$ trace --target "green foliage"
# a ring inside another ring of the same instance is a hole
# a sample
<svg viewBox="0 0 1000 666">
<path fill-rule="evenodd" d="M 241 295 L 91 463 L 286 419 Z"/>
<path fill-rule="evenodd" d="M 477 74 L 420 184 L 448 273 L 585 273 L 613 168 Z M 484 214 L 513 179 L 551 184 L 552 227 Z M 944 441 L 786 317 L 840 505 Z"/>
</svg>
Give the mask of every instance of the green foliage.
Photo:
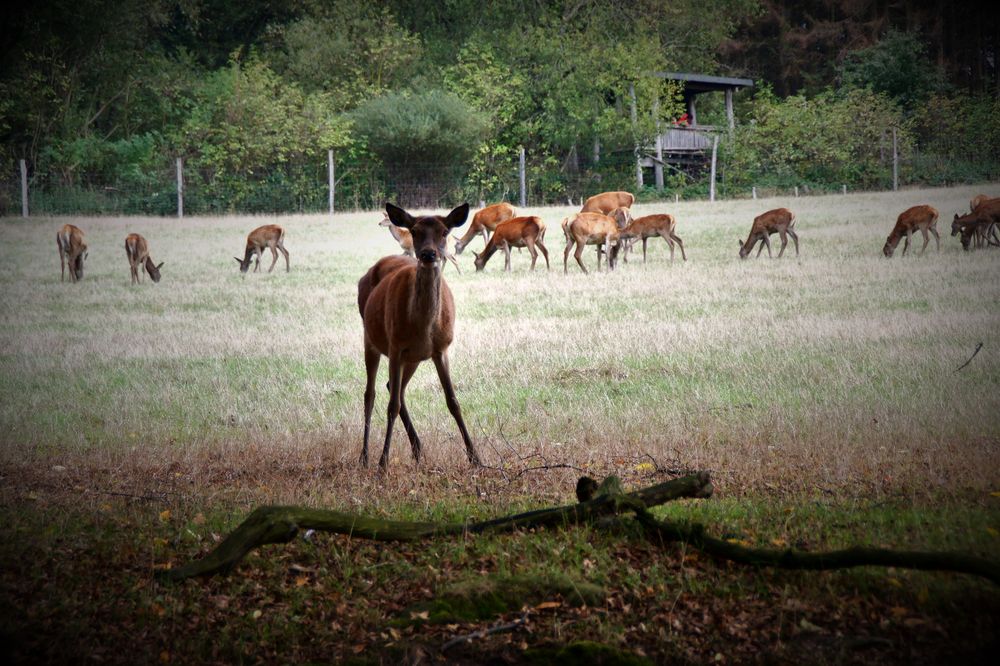
<svg viewBox="0 0 1000 666">
<path fill-rule="evenodd" d="M 486 119 L 457 96 L 441 90 L 432 90 L 422 93 L 392 93 L 373 100 L 360 107 L 353 115 L 357 132 L 372 152 L 385 162 L 465 163 L 474 155 L 487 129 Z"/>
<path fill-rule="evenodd" d="M 915 33 L 890 30 L 886 36 L 873 46 L 850 53 L 841 66 L 840 74 L 845 86 L 853 88 L 866 88 L 885 95 L 898 103 L 905 109 L 913 109 L 933 93 L 944 89 L 944 75 L 927 55 L 925 42 Z"/>
<path fill-rule="evenodd" d="M 897 106 L 885 96 L 863 89 L 850 90 L 843 94 L 828 91 L 815 97 L 794 96 L 781 100 L 765 88 L 758 92 L 751 106 L 749 119 L 736 128 L 731 140 L 720 143 L 721 160 L 726 165 L 730 187 L 773 186 L 850 184 L 859 187 L 884 187 L 891 179 L 891 136 L 886 132 L 897 126 L 897 140 L 903 152 L 909 151 L 913 138 Z"/>
<path fill-rule="evenodd" d="M 170 142 L 201 180 L 192 183 L 192 201 L 211 210 L 281 210 L 290 203 L 293 210 L 302 210 L 301 202 L 325 194 L 318 186 L 322 179 L 309 174 L 326 164 L 326 150 L 350 146 L 349 122 L 331 111 L 324 93 L 305 94 L 297 85 L 287 83 L 265 64 L 254 59 L 244 65 L 234 61 L 227 69 L 214 72 L 196 93 L 189 115 Z"/>
</svg>

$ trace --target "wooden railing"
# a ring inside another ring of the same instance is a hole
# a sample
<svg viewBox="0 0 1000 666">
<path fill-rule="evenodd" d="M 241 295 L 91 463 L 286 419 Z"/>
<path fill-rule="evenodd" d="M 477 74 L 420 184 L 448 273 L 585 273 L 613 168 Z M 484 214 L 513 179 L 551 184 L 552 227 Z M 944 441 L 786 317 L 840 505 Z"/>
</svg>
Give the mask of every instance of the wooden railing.
<svg viewBox="0 0 1000 666">
<path fill-rule="evenodd" d="M 663 152 L 695 152 L 711 150 L 713 141 L 713 134 L 719 130 L 716 126 L 706 125 L 698 125 L 692 127 L 674 126 L 667 129 L 661 136 L 662 148 Z"/>
</svg>

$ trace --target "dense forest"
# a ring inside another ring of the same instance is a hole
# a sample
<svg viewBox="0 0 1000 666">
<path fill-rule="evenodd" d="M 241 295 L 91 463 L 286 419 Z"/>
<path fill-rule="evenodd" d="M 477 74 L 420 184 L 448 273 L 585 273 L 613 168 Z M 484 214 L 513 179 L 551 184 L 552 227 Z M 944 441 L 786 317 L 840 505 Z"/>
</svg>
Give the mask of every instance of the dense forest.
<svg viewBox="0 0 1000 666">
<path fill-rule="evenodd" d="M 167 214 L 174 209 L 174 164 L 184 159 L 188 206 L 194 211 L 321 210 L 326 202 L 327 151 L 335 151 L 339 194 L 349 207 L 368 207 L 391 195 L 425 203 L 514 197 L 518 154 L 523 147 L 529 164 L 533 200 L 564 200 L 594 189 L 633 185 L 635 152 L 682 113 L 681 88 L 649 73 L 675 71 L 753 78 L 756 86 L 736 96 L 738 126 L 721 141 L 723 184 L 885 187 L 887 175 L 886 147 L 890 131 L 895 131 L 910 182 L 978 180 L 998 175 L 1000 22 L 991 4 L 873 0 L 517 0 L 445 2 L 277 0 L 48 0 L 3 9 L 0 83 L 1 212 L 10 208 L 20 159 L 27 163 L 38 207 L 56 212 L 89 209 Z M 674 170 L 667 179 L 668 192 L 698 193 L 705 184 L 697 171 Z M 710 123 L 723 119 L 721 103 L 709 101 L 698 115 Z"/>
</svg>

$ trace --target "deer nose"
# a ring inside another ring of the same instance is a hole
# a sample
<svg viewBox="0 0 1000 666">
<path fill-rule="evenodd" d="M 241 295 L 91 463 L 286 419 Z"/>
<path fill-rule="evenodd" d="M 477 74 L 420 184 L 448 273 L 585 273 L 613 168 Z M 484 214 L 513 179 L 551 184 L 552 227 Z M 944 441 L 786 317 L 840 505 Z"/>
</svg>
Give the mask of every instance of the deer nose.
<svg viewBox="0 0 1000 666">
<path fill-rule="evenodd" d="M 434 250 L 430 249 L 420 250 L 419 259 L 425 263 L 435 263 L 437 260 L 437 254 Z"/>
</svg>

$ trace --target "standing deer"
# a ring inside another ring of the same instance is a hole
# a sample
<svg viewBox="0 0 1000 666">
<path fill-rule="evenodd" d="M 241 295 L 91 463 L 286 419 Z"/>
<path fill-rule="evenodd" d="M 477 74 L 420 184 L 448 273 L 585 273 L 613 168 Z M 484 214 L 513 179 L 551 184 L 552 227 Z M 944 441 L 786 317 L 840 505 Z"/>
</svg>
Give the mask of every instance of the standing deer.
<svg viewBox="0 0 1000 666">
<path fill-rule="evenodd" d="M 59 252 L 61 265 L 61 281 L 65 281 L 65 273 L 67 265 L 69 266 L 71 282 L 75 282 L 82 279 L 84 262 L 88 255 L 88 247 L 84 239 L 84 232 L 73 224 L 65 224 L 57 233 L 57 247 Z"/>
<path fill-rule="evenodd" d="M 759 257 L 765 245 L 768 249 L 769 257 L 773 257 L 769 240 L 769 234 L 779 233 L 782 243 L 778 258 L 782 257 L 787 245 L 787 236 L 791 236 L 795 244 L 796 256 L 799 256 L 799 244 L 797 235 L 792 228 L 795 222 L 795 215 L 788 208 L 778 208 L 761 214 L 754 219 L 748 239 L 744 241 L 739 241 L 740 250 L 739 255 L 741 259 L 745 259 L 753 249 L 754 244 L 761 243 L 756 256 Z"/>
<path fill-rule="evenodd" d="M 259 272 L 260 260 L 264 248 L 269 247 L 271 251 L 273 260 L 268 272 L 272 272 L 278 258 L 278 249 L 283 255 L 286 262 L 286 272 L 290 271 L 288 251 L 284 247 L 283 242 L 285 231 L 281 226 L 273 224 L 261 226 L 255 229 L 248 235 L 246 243 L 245 258 L 241 259 L 234 257 L 235 261 L 240 265 L 240 271 L 245 274 L 248 270 L 250 263 L 256 255 L 256 260 L 254 272 Z"/>
<path fill-rule="evenodd" d="M 974 208 L 973 212 L 961 216 L 955 215 L 951 229 L 951 236 L 961 234 L 961 241 L 963 248 L 967 251 L 972 247 L 981 247 L 1000 244 L 996 239 L 996 228 L 1000 221 L 1000 199 L 989 199 Z"/>
<path fill-rule="evenodd" d="M 539 217 L 516 217 L 499 224 L 481 254 L 474 253 L 476 270 L 482 271 L 490 258 L 498 249 L 503 251 L 505 255 L 505 271 L 511 271 L 511 247 L 527 247 L 532 259 L 531 264 L 531 270 L 535 269 L 538 253 L 536 247 L 541 250 L 546 262 L 547 269 L 550 269 L 548 253 L 542 241 L 545 225 Z"/>
<path fill-rule="evenodd" d="M 585 201 L 580 212 L 594 212 L 608 215 L 617 208 L 630 208 L 634 202 L 634 195 L 628 192 L 622 191 L 614 191 L 612 192 L 607 192 L 592 196 Z"/>
<path fill-rule="evenodd" d="M 979 206 L 985 203 L 997 200 L 997 199 L 984 194 L 980 194 L 971 199 L 970 204 L 970 212 L 974 212 Z"/>
<path fill-rule="evenodd" d="M 516 217 L 517 211 L 510 203 L 501 202 L 484 207 L 475 214 L 469 227 L 463 236 L 455 241 L 455 254 L 461 254 L 465 248 L 478 234 L 482 234 L 484 242 L 488 242 L 490 236 L 495 230 L 497 226 L 503 222 Z"/>
<path fill-rule="evenodd" d="M 598 270 L 600 270 L 602 245 L 603 253 L 608 256 L 608 264 L 609 270 L 614 270 L 617 251 L 614 255 L 610 251 L 611 243 L 619 243 L 619 228 L 614 219 L 600 213 L 582 212 L 576 214 L 564 222 L 564 232 L 567 237 L 567 244 L 564 253 L 564 273 L 568 272 L 568 258 L 570 250 L 575 243 L 576 247 L 574 254 L 576 260 L 585 274 L 589 272 L 581 261 L 585 245 L 599 245 L 598 252 Z"/>
<path fill-rule="evenodd" d="M 887 239 L 883 249 L 883 254 L 887 257 L 892 257 L 894 251 L 900 240 L 906 236 L 902 255 L 905 256 L 911 241 L 913 231 L 919 229 L 923 235 L 924 241 L 920 254 L 925 251 L 929 242 L 928 230 L 934 237 L 936 242 L 937 250 L 940 251 L 940 237 L 935 227 L 939 214 L 936 209 L 928 205 L 916 205 L 902 212 L 898 217 L 895 225 Z"/>
<path fill-rule="evenodd" d="M 157 265 L 153 262 L 149 255 L 148 243 L 144 237 L 136 233 L 130 233 L 125 240 L 125 248 L 130 267 L 132 284 L 138 284 L 144 267 L 155 284 L 161 280 L 160 269 L 164 262 Z"/>
<path fill-rule="evenodd" d="M 413 256 L 413 243 L 411 233 L 406 229 L 401 228 L 393 224 L 388 215 L 384 215 L 379 225 L 387 228 L 394 239 L 400 246 L 404 255 Z M 458 272 L 461 273 L 460 267 L 454 255 L 451 251 L 448 246 L 454 242 L 450 235 L 443 255 L 444 259 L 452 262 Z"/>
<path fill-rule="evenodd" d="M 623 242 L 634 239 L 642 239 L 643 259 L 646 263 L 647 249 L 647 242 L 648 238 L 663 237 L 670 250 L 670 261 L 674 260 L 674 244 L 679 245 L 682 255 L 682 259 L 686 262 L 686 256 L 682 240 L 675 232 L 676 228 L 676 220 L 671 214 L 656 214 L 633 219 L 620 233 L 626 252 L 629 247 Z"/>
<path fill-rule="evenodd" d="M 463 224 L 468 216 L 469 204 L 458 206 L 446 216 L 414 217 L 392 204 L 386 204 L 386 211 L 392 223 L 411 232 L 416 259 L 406 256 L 391 256 L 380 259 L 358 282 L 358 303 L 364 330 L 364 353 L 367 378 L 364 400 L 364 437 L 360 463 L 367 466 L 371 416 L 375 394 L 375 381 L 382 354 L 389 359 L 389 395 L 388 414 L 384 445 L 379 464 L 383 471 L 387 470 L 391 440 L 396 416 L 400 417 L 406 430 L 415 460 L 420 461 L 421 443 L 410 419 L 405 402 L 405 390 L 419 363 L 429 358 L 433 360 L 445 395 L 447 405 L 459 428 L 469 461 L 474 465 L 481 465 L 464 422 L 451 380 L 447 352 L 454 335 L 455 306 L 451 292 L 442 276 L 442 260 L 449 232 Z"/>
</svg>

